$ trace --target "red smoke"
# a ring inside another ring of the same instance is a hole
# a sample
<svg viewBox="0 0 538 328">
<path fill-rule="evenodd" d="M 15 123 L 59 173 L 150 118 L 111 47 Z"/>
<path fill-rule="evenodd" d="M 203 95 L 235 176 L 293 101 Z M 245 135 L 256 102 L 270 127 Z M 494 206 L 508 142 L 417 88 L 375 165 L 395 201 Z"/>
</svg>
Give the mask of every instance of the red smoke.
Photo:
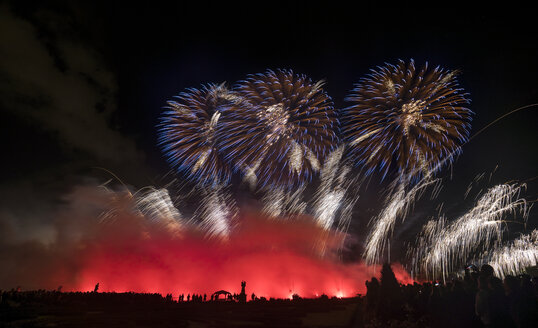
<svg viewBox="0 0 538 328">
<path fill-rule="evenodd" d="M 320 245 L 323 239 L 330 251 L 340 240 L 341 236 L 329 235 L 308 218 L 272 220 L 257 214 L 248 214 L 237 220 L 236 227 L 225 241 L 214 238 L 205 238 L 204 232 L 194 227 L 184 227 L 180 230 L 172 230 L 128 209 L 117 207 L 117 193 L 113 193 L 116 215 L 103 221 L 96 220 L 95 215 L 101 207 L 111 206 L 110 193 L 96 196 L 93 191 L 83 187 L 71 196 L 72 206 L 58 222 L 62 226 L 55 245 L 39 248 L 39 267 L 35 267 L 35 280 L 27 273 L 26 280 L 18 284 L 35 288 L 55 288 L 61 285 L 67 290 L 90 291 L 99 282 L 99 291 L 168 293 L 177 294 L 209 294 L 222 289 L 239 294 L 241 280 L 247 281 L 247 295 L 254 293 L 258 296 L 287 298 L 296 293 L 303 297 L 315 297 L 324 293 L 329 296 L 347 297 L 365 293 L 365 281 L 374 275 L 374 270 L 360 263 L 344 264 L 328 250 L 322 257 Z M 404 283 L 412 281 L 404 270 L 399 266 L 394 268 L 397 278 Z M 24 267 L 32 267 L 32 257 L 26 256 Z M 21 266 L 22 260 L 13 257 L 13 267 Z M 50 259 L 44 263 L 43 257 Z"/>
</svg>

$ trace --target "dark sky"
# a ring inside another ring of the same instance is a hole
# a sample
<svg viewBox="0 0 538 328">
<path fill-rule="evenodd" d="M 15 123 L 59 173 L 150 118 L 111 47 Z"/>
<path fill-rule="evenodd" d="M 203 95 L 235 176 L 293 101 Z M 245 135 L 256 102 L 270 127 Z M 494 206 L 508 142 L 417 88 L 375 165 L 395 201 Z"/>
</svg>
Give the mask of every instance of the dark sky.
<svg viewBox="0 0 538 328">
<path fill-rule="evenodd" d="M 377 65 L 413 58 L 420 65 L 425 62 L 463 71 L 458 80 L 472 100 L 471 109 L 475 112 L 472 134 L 503 114 L 519 107 L 538 102 L 538 31 L 531 8 L 483 8 L 477 10 L 448 3 L 436 8 L 406 6 L 392 7 L 387 3 L 349 5 L 345 3 L 327 2 L 322 5 L 311 2 L 255 2 L 251 5 L 235 5 L 225 1 L 214 4 L 203 2 L 158 2 L 92 1 L 77 3 L 70 1 L 9 1 L 0 4 L 0 129 L 3 153 L 0 191 L 1 221 L 19 231 L 37 235 L 43 232 L 35 226 L 45 225 L 61 196 L 73 186 L 88 179 L 105 180 L 110 176 L 92 167 L 108 168 L 134 187 L 165 184 L 168 167 L 156 145 L 156 124 L 166 100 L 187 88 L 211 82 L 232 84 L 247 74 L 261 72 L 268 68 L 290 68 L 315 80 L 326 79 L 325 88 L 338 107 L 346 106 L 343 100 L 357 80 Z M 538 133 L 536 127 L 537 107 L 516 113 L 497 123 L 467 144 L 453 168 L 454 178 L 445 188 L 453 191 L 446 201 L 455 205 L 475 175 L 496 170 L 494 182 L 531 179 L 537 175 L 538 160 L 536 145 Z M 538 194 L 534 179 L 525 196 L 533 200 Z M 368 192 L 371 197 L 379 197 L 376 181 Z"/>
</svg>

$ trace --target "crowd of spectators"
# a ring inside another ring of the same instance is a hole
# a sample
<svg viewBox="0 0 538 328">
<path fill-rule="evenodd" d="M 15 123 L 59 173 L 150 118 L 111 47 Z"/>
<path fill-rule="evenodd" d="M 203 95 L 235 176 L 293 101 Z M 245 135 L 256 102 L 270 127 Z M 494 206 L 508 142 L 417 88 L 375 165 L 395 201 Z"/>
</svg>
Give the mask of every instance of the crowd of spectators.
<svg viewBox="0 0 538 328">
<path fill-rule="evenodd" d="M 462 279 L 452 279 L 446 283 L 438 282 L 430 282 L 399 285 L 389 265 L 384 265 L 380 281 L 374 278 L 366 282 L 367 290 L 363 310 L 363 317 L 367 327 L 386 326 L 391 322 L 407 322 L 409 327 L 504 327 L 509 328 L 538 327 L 538 281 L 525 274 L 517 276 L 505 276 L 503 280 L 495 276 L 492 267 L 486 264 L 480 268 L 468 267 Z"/>
</svg>

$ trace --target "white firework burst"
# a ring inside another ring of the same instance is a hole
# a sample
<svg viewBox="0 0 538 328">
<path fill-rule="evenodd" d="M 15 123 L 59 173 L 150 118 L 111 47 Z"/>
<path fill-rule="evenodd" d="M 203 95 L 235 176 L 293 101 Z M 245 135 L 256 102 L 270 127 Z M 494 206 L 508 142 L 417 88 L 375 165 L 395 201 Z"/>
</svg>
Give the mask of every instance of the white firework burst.
<svg viewBox="0 0 538 328">
<path fill-rule="evenodd" d="M 409 185 L 409 177 L 401 177 L 394 182 L 392 187 L 394 191 L 389 195 L 381 212 L 378 216 L 373 219 L 373 226 L 367 238 L 365 250 L 363 255 L 368 264 L 373 264 L 378 263 L 386 247 L 387 247 L 397 219 L 400 218 L 403 222 L 413 206 L 415 201 L 421 197 L 427 187 L 434 186 L 432 195 L 437 195 L 440 179 L 432 179 L 429 175 L 407 191 L 405 186 Z"/>
<path fill-rule="evenodd" d="M 538 230 L 533 230 L 530 234 L 522 235 L 518 238 L 508 244 L 483 253 L 480 260 L 477 262 L 489 263 L 494 269 L 496 275 L 504 279 L 505 275 L 515 275 L 523 273 L 526 268 L 538 265 Z"/>
<path fill-rule="evenodd" d="M 458 267 L 465 264 L 475 253 L 486 249 L 492 244 L 499 246 L 502 240 L 504 224 L 508 215 L 515 216 L 519 215 L 524 219 L 528 218 L 529 208 L 525 199 L 519 198 L 521 190 L 525 188 L 525 184 L 500 184 L 489 189 L 477 200 L 475 206 L 469 211 L 450 223 L 443 217 L 436 221 L 430 221 L 423 227 L 415 253 L 414 265 L 416 271 L 426 275 L 427 279 L 441 277 L 445 279 L 449 273 L 457 271 Z"/>
</svg>

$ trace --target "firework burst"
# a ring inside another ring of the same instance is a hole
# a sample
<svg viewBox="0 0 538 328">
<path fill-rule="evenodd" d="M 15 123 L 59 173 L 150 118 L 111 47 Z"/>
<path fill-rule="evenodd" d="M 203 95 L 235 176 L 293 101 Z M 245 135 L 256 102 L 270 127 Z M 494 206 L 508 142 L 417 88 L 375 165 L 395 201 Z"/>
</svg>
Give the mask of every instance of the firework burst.
<svg viewBox="0 0 538 328">
<path fill-rule="evenodd" d="M 263 187 L 288 187 L 301 185 L 310 180 L 314 173 L 319 171 L 325 157 L 336 145 L 337 138 L 334 129 L 338 124 L 331 99 L 321 88 L 322 82 L 313 82 L 307 77 L 285 70 L 269 71 L 262 74 L 252 75 L 237 85 L 234 91 L 237 98 L 234 106 L 224 110 L 221 124 L 218 128 L 218 136 L 219 148 L 226 153 L 226 159 L 230 161 L 236 169 L 242 172 L 249 183 Z"/>
<path fill-rule="evenodd" d="M 369 174 L 377 170 L 385 176 L 392 166 L 401 173 L 417 178 L 424 174 L 440 168 L 438 164 L 444 159 L 460 152 L 459 148 L 468 138 L 472 113 L 466 106 L 469 102 L 456 80 L 457 71 L 446 71 L 440 68 L 430 69 L 427 64 L 421 70 L 417 70 L 412 59 L 408 64 L 402 61 L 395 65 L 388 64 L 375 70 L 365 78 L 361 79 L 346 100 L 353 104 L 342 111 L 342 126 L 344 138 L 350 147 L 353 160 Z"/>
<path fill-rule="evenodd" d="M 180 171 L 186 173 L 187 177 L 201 184 L 210 184 L 230 181 L 231 170 L 216 147 L 216 130 L 220 124 L 222 109 L 233 105 L 235 100 L 232 93 L 227 90 L 223 85 L 210 85 L 201 89 L 189 89 L 177 96 L 175 100 L 168 101 L 168 105 L 159 125 L 159 143 L 167 157 L 169 163 Z"/>
</svg>

